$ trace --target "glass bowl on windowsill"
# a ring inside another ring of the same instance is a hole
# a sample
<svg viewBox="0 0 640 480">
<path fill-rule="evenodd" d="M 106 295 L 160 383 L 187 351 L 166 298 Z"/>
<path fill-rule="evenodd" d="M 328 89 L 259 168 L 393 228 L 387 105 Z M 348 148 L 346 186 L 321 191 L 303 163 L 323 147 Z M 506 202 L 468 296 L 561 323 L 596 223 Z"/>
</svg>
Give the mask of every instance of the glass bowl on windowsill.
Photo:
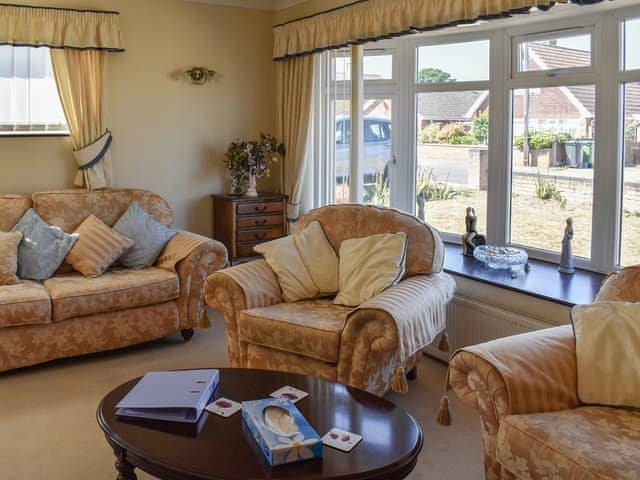
<svg viewBox="0 0 640 480">
<path fill-rule="evenodd" d="M 473 253 L 475 258 L 490 268 L 497 269 L 510 269 L 512 276 L 516 276 L 523 271 L 528 271 L 528 253 L 522 249 L 506 246 L 482 245 L 475 248 Z"/>
</svg>

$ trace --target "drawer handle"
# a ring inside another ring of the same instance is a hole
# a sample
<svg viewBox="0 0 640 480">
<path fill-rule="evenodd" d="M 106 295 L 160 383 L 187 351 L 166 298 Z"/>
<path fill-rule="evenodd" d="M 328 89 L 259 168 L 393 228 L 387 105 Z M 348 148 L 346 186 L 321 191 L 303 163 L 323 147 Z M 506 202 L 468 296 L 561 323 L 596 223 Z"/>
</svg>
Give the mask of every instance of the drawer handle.
<svg viewBox="0 0 640 480">
<path fill-rule="evenodd" d="M 254 224 L 258 226 L 267 224 L 266 223 L 267 221 L 266 219 L 256 220 L 258 219 L 254 220 Z"/>
<path fill-rule="evenodd" d="M 255 239 L 260 240 L 264 239 L 266 237 L 266 233 L 257 233 L 254 235 Z"/>
<path fill-rule="evenodd" d="M 261 206 L 257 206 L 255 207 L 255 211 L 259 212 L 263 212 L 267 210 L 267 206 L 265 205 Z"/>
</svg>

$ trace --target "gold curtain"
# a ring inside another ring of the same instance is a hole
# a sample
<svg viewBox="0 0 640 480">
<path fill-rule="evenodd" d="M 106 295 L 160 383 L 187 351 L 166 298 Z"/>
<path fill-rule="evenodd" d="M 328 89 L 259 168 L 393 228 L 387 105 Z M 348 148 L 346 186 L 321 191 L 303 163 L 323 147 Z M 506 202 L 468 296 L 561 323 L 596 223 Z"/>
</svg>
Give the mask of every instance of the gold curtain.
<svg viewBox="0 0 640 480">
<path fill-rule="evenodd" d="M 103 113 L 104 80 L 107 56 L 107 52 L 96 50 L 83 50 L 51 49 L 52 62 L 58 90 L 73 142 L 75 155 L 80 167 L 75 180 L 75 185 L 92 189 L 107 188 L 113 186 L 112 162 L 108 151 L 110 143 L 110 135 L 103 127 Z"/>
<path fill-rule="evenodd" d="M 119 14 L 115 12 L 109 12 L 60 8 L 7 5 L 0 4 L 0 44 L 23 46 L 47 46 L 53 48 L 98 49 L 113 51 L 122 51 L 123 49 L 119 25 Z"/>
<path fill-rule="evenodd" d="M 313 55 L 285 60 L 276 64 L 277 88 L 276 96 L 277 106 L 277 138 L 282 140 L 286 148 L 286 153 L 281 171 L 282 179 L 281 184 L 288 199 L 287 215 L 290 223 L 295 223 L 299 215 L 302 188 L 307 165 L 306 152 L 306 146 L 309 132 L 312 98 L 314 62 Z"/>
<path fill-rule="evenodd" d="M 526 12 L 533 7 L 545 9 L 557 3 L 596 3 L 602 0 L 366 0 L 306 18 L 275 26 L 274 56 L 276 60 L 308 54 L 332 48 L 337 48 L 359 43 L 401 35 L 482 19 L 505 16 L 511 13 Z"/>
</svg>

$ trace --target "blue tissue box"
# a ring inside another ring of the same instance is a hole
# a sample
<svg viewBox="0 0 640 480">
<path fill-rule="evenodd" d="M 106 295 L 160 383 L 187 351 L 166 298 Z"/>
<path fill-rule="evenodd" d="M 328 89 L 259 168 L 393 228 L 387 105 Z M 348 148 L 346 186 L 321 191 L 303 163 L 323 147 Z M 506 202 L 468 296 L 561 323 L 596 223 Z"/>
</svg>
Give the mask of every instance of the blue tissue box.
<svg viewBox="0 0 640 480">
<path fill-rule="evenodd" d="M 242 402 L 242 417 L 247 427 L 255 439 L 270 465 L 274 466 L 294 462 L 316 458 L 322 458 L 323 447 L 321 438 L 293 403 L 286 399 L 269 398 L 260 400 Z"/>
</svg>

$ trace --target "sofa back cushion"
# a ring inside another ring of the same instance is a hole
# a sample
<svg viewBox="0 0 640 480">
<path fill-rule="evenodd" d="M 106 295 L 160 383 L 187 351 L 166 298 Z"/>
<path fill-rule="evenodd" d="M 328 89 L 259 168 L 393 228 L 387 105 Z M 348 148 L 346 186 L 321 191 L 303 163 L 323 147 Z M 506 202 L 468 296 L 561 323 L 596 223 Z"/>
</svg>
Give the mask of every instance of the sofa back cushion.
<svg viewBox="0 0 640 480">
<path fill-rule="evenodd" d="M 4 232 L 8 232 L 14 227 L 24 214 L 32 205 L 32 201 L 30 197 L 6 194 L 7 195 L 0 195 L 0 231 Z"/>
<path fill-rule="evenodd" d="M 147 190 L 129 189 L 98 190 L 92 191 L 77 189 L 69 190 L 37 192 L 32 195 L 33 207 L 43 220 L 52 225 L 57 226 L 67 233 L 73 232 L 88 216 L 93 214 L 111 228 L 134 201 L 149 214 L 162 224 L 170 225 L 174 222 L 173 212 L 167 202 L 160 196 Z"/>
<path fill-rule="evenodd" d="M 366 205 L 351 204 L 331 205 L 312 210 L 301 217 L 296 226 L 294 233 L 303 230 L 312 220 L 319 220 L 329 241 L 338 253 L 342 242 L 347 239 L 371 236 L 377 234 L 403 232 L 407 234 L 407 249 L 405 278 L 418 274 L 438 273 L 442 270 L 444 258 L 444 244 L 437 230 L 413 216 L 394 209 Z"/>
</svg>

